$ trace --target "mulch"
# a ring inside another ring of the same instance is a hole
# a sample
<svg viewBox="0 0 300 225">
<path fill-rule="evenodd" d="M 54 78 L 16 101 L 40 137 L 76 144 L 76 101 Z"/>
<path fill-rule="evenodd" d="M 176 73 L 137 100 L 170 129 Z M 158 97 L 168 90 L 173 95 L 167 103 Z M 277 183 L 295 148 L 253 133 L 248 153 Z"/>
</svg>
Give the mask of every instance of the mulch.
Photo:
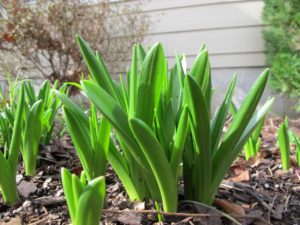
<svg viewBox="0 0 300 225">
<path fill-rule="evenodd" d="M 111 168 L 108 167 L 106 176 L 107 186 L 107 199 L 102 218 L 102 224 L 172 224 L 176 225 L 211 224 L 235 224 L 239 223 L 244 225 L 251 224 L 261 225 L 268 224 L 284 224 L 289 225 L 300 224 L 300 169 L 296 164 L 294 148 L 291 153 L 291 162 L 292 168 L 288 171 L 283 171 L 280 162 L 280 156 L 277 144 L 277 129 L 283 119 L 267 118 L 262 133 L 262 144 L 259 154 L 246 162 L 242 155 L 234 162 L 221 185 L 212 208 L 202 204 L 183 200 L 183 186 L 179 186 L 179 213 L 167 214 L 155 211 L 152 202 L 129 202 L 122 185 Z M 33 225 L 44 224 L 51 224 L 56 225 L 71 224 L 60 180 L 60 168 L 65 167 L 78 174 L 81 172 L 81 166 L 69 136 L 65 135 L 50 145 L 42 148 L 36 175 L 31 178 L 25 176 L 23 169 L 20 165 L 17 179 L 20 201 L 12 206 L 6 206 L 0 196 L 0 225 L 14 225 L 29 224 Z M 290 121 L 290 126 L 300 138 L 300 120 Z M 164 222 L 158 223 L 158 216 L 164 217 Z"/>
</svg>

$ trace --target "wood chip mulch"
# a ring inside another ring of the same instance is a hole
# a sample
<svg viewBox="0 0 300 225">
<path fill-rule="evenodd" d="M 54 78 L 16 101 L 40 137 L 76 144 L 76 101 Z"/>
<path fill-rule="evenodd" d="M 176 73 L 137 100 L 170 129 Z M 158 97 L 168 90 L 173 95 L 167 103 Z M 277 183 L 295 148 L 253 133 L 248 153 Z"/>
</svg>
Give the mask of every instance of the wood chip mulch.
<svg viewBox="0 0 300 225">
<path fill-rule="evenodd" d="M 277 144 L 277 131 L 282 119 L 267 118 L 262 134 L 262 145 L 259 154 L 254 158 L 246 161 L 242 155 L 234 163 L 221 185 L 212 208 L 195 202 L 184 201 L 182 194 L 183 186 L 179 187 L 179 197 L 180 201 L 178 213 L 165 213 L 155 211 L 152 202 L 139 202 L 133 203 L 129 202 L 124 189 L 112 169 L 108 167 L 106 176 L 107 184 L 107 199 L 101 224 L 163 224 L 158 222 L 158 215 L 164 218 L 164 224 L 184 225 L 203 224 L 217 225 L 222 224 L 241 224 L 245 225 L 252 224 L 260 225 L 269 224 L 284 224 L 289 225 L 300 224 L 300 169 L 296 163 L 294 150 L 292 147 L 291 160 L 292 168 L 286 172 L 281 169 L 280 155 Z M 78 174 L 81 172 L 81 166 L 69 136 L 65 136 L 51 145 L 42 148 L 39 164 L 36 175 L 32 178 L 24 177 L 24 169 L 20 166 L 17 180 L 20 197 L 20 202 L 10 207 L 4 204 L 0 196 L 0 225 L 18 225 L 25 224 L 36 225 L 49 224 L 58 225 L 71 224 L 60 180 L 60 168 L 65 167 Z M 300 138 L 300 121 L 290 121 L 290 127 Z"/>
</svg>

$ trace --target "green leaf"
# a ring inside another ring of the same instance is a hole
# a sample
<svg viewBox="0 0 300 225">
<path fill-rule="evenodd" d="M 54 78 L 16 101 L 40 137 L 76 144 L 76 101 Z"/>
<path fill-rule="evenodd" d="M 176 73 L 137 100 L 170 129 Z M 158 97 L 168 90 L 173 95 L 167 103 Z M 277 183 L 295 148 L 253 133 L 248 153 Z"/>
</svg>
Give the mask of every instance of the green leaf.
<svg viewBox="0 0 300 225">
<path fill-rule="evenodd" d="M 12 171 L 16 171 L 18 163 L 18 159 L 21 146 L 22 142 L 21 138 L 22 128 L 23 113 L 25 105 L 24 84 L 22 81 L 21 87 L 18 98 L 19 98 L 17 107 L 15 120 L 14 123 L 11 144 L 9 148 L 9 152 L 8 161 L 12 169 Z"/>
<path fill-rule="evenodd" d="M 208 55 L 208 51 L 206 50 L 204 45 L 203 45 L 200 50 L 200 51 L 191 68 L 190 73 L 200 87 L 201 87 L 205 97 L 207 104 L 208 107 L 210 107 L 211 97 L 211 91 L 212 87 L 211 86 L 211 82 L 210 65 Z"/>
<path fill-rule="evenodd" d="M 236 75 L 235 75 L 232 80 L 229 86 L 225 97 L 223 102 L 221 106 L 216 112 L 211 124 L 211 140 L 212 154 L 214 155 L 217 149 L 220 142 L 220 140 L 226 120 L 231 101 L 234 91 L 236 84 Z"/>
<path fill-rule="evenodd" d="M 295 151 L 296 153 L 296 160 L 299 167 L 300 165 L 300 144 L 298 140 L 298 139 L 294 133 L 294 138 L 296 147 Z"/>
<path fill-rule="evenodd" d="M 128 194 L 131 201 L 141 201 L 143 200 L 138 191 L 130 175 L 129 169 L 126 164 L 126 162 L 114 145 L 115 144 L 110 144 L 109 149 L 108 156 L 108 160 L 111 165 L 121 181 L 125 189 Z"/>
<path fill-rule="evenodd" d="M 110 124 L 107 120 L 106 118 L 102 118 L 100 125 L 99 133 L 97 137 L 97 144 L 95 148 L 94 149 L 94 167 L 93 171 L 94 171 L 93 177 L 104 176 L 105 176 L 106 167 L 107 155 L 109 150 L 110 138 L 111 125 Z"/>
<path fill-rule="evenodd" d="M 29 82 L 24 83 L 25 87 L 26 94 L 28 98 L 29 104 L 29 105 L 33 105 L 35 101 L 36 102 L 37 100 L 35 94 L 34 88 L 33 87 L 31 81 Z"/>
<path fill-rule="evenodd" d="M 137 55 L 138 47 L 135 45 L 133 49 L 132 62 L 131 71 L 130 71 L 129 96 L 129 110 L 128 112 L 129 116 L 135 116 L 137 98 L 138 82 L 138 68 Z"/>
<path fill-rule="evenodd" d="M 112 97 L 105 92 L 102 88 L 90 81 L 82 81 L 82 85 L 86 94 L 89 98 L 108 120 L 121 135 L 124 140 L 129 145 L 131 150 L 132 150 L 131 154 L 136 158 L 136 160 L 144 169 L 149 168 L 146 160 L 139 150 L 139 148 L 132 136 L 132 133 L 129 126 L 128 120 L 128 116 Z"/>
<path fill-rule="evenodd" d="M 71 177 L 72 182 L 72 186 L 73 198 L 74 204 L 77 209 L 79 202 L 79 200 L 81 195 L 84 190 L 84 187 L 79 178 L 74 174 L 72 174 L 72 179 Z"/>
<path fill-rule="evenodd" d="M 129 121 L 130 127 L 135 137 L 147 159 L 153 172 L 158 184 L 161 194 L 164 210 L 168 212 L 175 212 L 177 209 L 177 184 L 171 167 L 164 153 L 164 151 L 151 130 L 148 125 L 141 120 L 136 118 L 130 118 Z"/>
<path fill-rule="evenodd" d="M 279 128 L 278 133 L 279 149 L 280 149 L 282 164 L 284 170 L 289 170 L 290 166 L 290 142 L 288 132 L 288 119 L 286 116 L 284 121 Z"/>
<path fill-rule="evenodd" d="M 27 176 L 33 176 L 35 173 L 36 164 L 37 156 L 39 152 L 39 146 L 40 140 L 42 133 L 42 120 L 43 104 L 42 100 L 38 100 L 40 101 L 35 102 L 30 109 L 27 119 L 27 120 L 24 133 L 24 140 L 22 152 L 23 162 L 24 160 L 25 171 Z"/>
<path fill-rule="evenodd" d="M 3 154 L 0 150 L 0 172 L 1 170 L 0 177 L 0 190 L 2 194 L 4 200 L 8 205 L 15 203 L 18 199 L 17 187 L 16 180 L 16 171 L 13 171 L 13 170 L 3 155 Z"/>
<path fill-rule="evenodd" d="M 234 134 L 236 133 L 240 134 L 242 130 L 246 127 L 254 112 L 260 100 L 266 85 L 268 79 L 269 71 L 267 68 L 258 78 L 254 84 L 249 91 L 248 94 L 242 104 L 229 129 L 224 138 L 225 139 L 232 135 L 235 139 L 239 139 L 237 138 L 239 137 Z"/>
<path fill-rule="evenodd" d="M 178 180 L 179 174 L 179 168 L 182 158 L 182 156 L 186 140 L 189 130 L 188 113 L 188 109 L 186 105 L 183 109 L 176 132 L 174 139 L 174 143 L 171 156 L 171 160 L 170 161 L 173 172 L 176 177 L 176 180 Z"/>
<path fill-rule="evenodd" d="M 267 101 L 252 117 L 248 123 L 247 126 L 239 137 L 237 142 L 223 155 L 219 155 L 219 157 L 216 157 L 223 152 L 224 154 L 224 151 L 219 151 L 222 149 L 219 149 L 216 155 L 213 159 L 213 176 L 211 191 L 211 200 L 212 202 L 214 198 L 220 184 L 226 173 L 230 167 L 232 163 L 237 156 L 239 154 L 246 142 L 260 122 L 261 118 L 265 117 L 267 113 L 271 107 L 274 101 L 273 97 Z M 217 165 L 221 165 L 219 167 L 215 166 Z M 226 146 L 224 145 L 219 148 Z M 223 158 L 220 157 L 223 156 Z"/>
<path fill-rule="evenodd" d="M 61 174 L 62 184 L 68 208 L 72 223 L 74 220 L 75 222 L 76 216 L 76 210 L 77 206 L 74 201 L 73 191 L 72 182 L 72 175 L 67 169 L 63 168 L 61 170 Z"/>
<path fill-rule="evenodd" d="M 247 126 L 254 113 L 256 108 L 263 93 L 268 77 L 268 70 L 265 70 L 259 77 L 254 84 L 248 93 L 240 109 L 237 113 L 228 131 L 224 136 L 224 139 L 219 148 L 214 156 L 213 165 L 214 171 L 224 170 L 224 164 L 228 164 L 226 160 L 224 160 L 224 156 L 232 157 L 230 153 L 232 149 L 238 142 L 243 132 Z"/>
<path fill-rule="evenodd" d="M 144 60 L 146 56 L 146 52 L 143 47 L 142 45 L 138 44 L 137 45 L 137 53 L 139 61 L 140 67 L 142 67 Z"/>
<path fill-rule="evenodd" d="M 98 84 L 100 86 L 108 93 L 117 101 L 120 103 L 122 101 L 120 97 L 117 93 L 114 87 L 113 82 L 109 74 L 105 65 L 102 60 L 102 59 L 98 54 L 96 58 L 96 56 L 93 52 L 89 45 L 84 41 L 84 39 L 79 36 L 77 36 L 77 42 L 79 46 L 85 62 L 93 78 Z"/>
<path fill-rule="evenodd" d="M 63 107 L 64 114 L 67 125 L 68 128 L 76 149 L 81 162 L 84 169 L 89 180 L 93 179 L 93 165 L 94 157 L 91 142 L 90 143 L 89 129 L 85 123 L 88 123 L 86 119 L 81 119 L 80 117 L 76 117 L 76 115 L 72 109 L 68 107 Z"/>
<path fill-rule="evenodd" d="M 136 117 L 144 121 L 148 126 L 152 127 L 155 111 L 159 102 L 162 85 L 163 78 L 165 75 L 166 68 L 166 64 L 164 52 L 161 44 L 156 44 L 151 48 L 147 54 L 142 67 L 138 90 L 136 110 Z"/>
<path fill-rule="evenodd" d="M 201 88 L 193 78 L 188 74 L 185 79 L 184 91 L 186 102 L 188 106 L 190 114 L 191 127 L 191 131 L 193 136 L 193 140 L 195 144 L 195 149 L 198 159 L 196 165 L 199 169 L 198 181 L 196 181 L 198 186 L 203 191 L 199 191 L 199 198 L 205 203 L 209 203 L 207 199 L 208 197 L 206 193 L 210 189 L 211 175 L 212 171 L 211 170 L 212 163 L 211 154 L 210 126 L 210 117 L 205 98 Z"/>
<path fill-rule="evenodd" d="M 81 195 L 79 201 L 78 206 L 76 212 L 76 217 L 75 224 L 73 225 L 95 225 L 100 223 L 100 219 L 102 214 L 102 209 L 104 204 L 105 198 L 105 178 L 103 177 L 98 177 L 91 181 L 84 190 Z"/>
</svg>

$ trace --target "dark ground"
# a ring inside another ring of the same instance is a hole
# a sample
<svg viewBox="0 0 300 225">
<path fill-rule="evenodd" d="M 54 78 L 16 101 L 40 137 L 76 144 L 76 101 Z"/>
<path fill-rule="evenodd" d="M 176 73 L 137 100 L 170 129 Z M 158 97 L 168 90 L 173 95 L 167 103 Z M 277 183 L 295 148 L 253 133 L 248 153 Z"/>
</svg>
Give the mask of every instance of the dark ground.
<svg viewBox="0 0 300 225">
<path fill-rule="evenodd" d="M 258 225 L 269 224 L 300 224 L 300 169 L 296 164 L 294 151 L 292 151 L 291 163 L 292 167 L 288 172 L 282 171 L 280 164 L 280 157 L 277 145 L 277 129 L 281 120 L 268 118 L 262 132 L 263 141 L 260 152 L 256 157 L 246 162 L 242 156 L 235 161 L 220 187 L 214 206 L 238 219 L 243 224 L 254 224 Z M 20 197 L 20 202 L 11 207 L 5 205 L 0 196 L 0 225 L 10 225 L 29 224 L 33 225 L 44 224 L 70 224 L 69 216 L 60 181 L 60 167 L 66 167 L 79 174 L 81 170 L 80 164 L 77 158 L 70 139 L 67 135 L 55 143 L 42 149 L 36 176 L 31 179 L 24 176 L 24 171 L 20 166 L 17 178 Z M 152 224 L 157 223 L 157 216 L 153 211 L 153 206 L 151 202 L 129 203 L 121 184 L 112 170 L 109 167 L 106 175 L 107 181 L 107 200 L 101 224 Z M 180 201 L 179 208 L 181 214 L 171 215 L 165 215 L 165 224 L 181 225 L 186 224 L 233 224 L 230 220 L 220 216 L 220 212 L 196 203 Z M 300 120 L 290 122 L 290 127 L 300 136 Z M 190 214 L 210 214 L 205 217 L 198 217 Z M 179 199 L 183 199 L 180 194 Z"/>
</svg>

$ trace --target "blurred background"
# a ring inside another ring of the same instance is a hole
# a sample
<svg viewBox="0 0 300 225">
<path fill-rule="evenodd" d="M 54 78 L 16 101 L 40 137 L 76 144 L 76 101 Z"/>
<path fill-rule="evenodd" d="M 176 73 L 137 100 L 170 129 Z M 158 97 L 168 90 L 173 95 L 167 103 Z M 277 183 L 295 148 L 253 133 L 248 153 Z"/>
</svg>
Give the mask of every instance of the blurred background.
<svg viewBox="0 0 300 225">
<path fill-rule="evenodd" d="M 42 0 L 1 0 L 0 82 L 5 85 L 7 77 L 32 78 L 38 84 L 46 78 L 53 82 L 57 79 L 61 82 L 78 82 L 81 76 L 87 73 L 75 41 L 75 35 L 80 34 L 91 44 L 92 48 L 101 53 L 111 73 L 117 78 L 119 74 L 126 74 L 126 65 L 130 65 L 132 44 L 139 42 L 148 47 L 156 42 L 161 42 L 165 49 L 165 54 L 169 61 L 169 68 L 174 65 L 176 53 L 184 53 L 186 58 L 186 67 L 189 69 L 201 45 L 205 44 L 209 50 L 212 69 L 213 85 L 216 89 L 214 97 L 214 104 L 218 105 L 223 98 L 227 86 L 234 73 L 238 73 L 238 83 L 235 95 L 235 100 L 238 104 L 243 98 L 254 81 L 265 68 L 270 67 L 272 75 L 269 87 L 264 96 L 276 95 L 277 99 L 272 111 L 276 115 L 297 116 L 299 111 L 300 81 L 300 4 L 299 0 L 165 0 L 106 0 L 100 1 L 94 0 L 62 0 L 58 1 Z"/>
</svg>

